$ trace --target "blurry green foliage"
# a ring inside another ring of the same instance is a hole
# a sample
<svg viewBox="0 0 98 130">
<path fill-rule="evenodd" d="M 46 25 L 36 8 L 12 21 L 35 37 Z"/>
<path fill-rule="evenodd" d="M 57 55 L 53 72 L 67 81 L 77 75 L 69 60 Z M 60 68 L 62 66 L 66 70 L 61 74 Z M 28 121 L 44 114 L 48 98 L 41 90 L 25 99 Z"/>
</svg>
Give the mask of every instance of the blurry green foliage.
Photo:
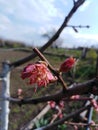
<svg viewBox="0 0 98 130">
<path fill-rule="evenodd" d="M 87 57 L 93 59 L 94 61 L 97 57 L 97 54 L 95 50 L 95 49 L 92 48 L 88 51 L 87 56 Z"/>
</svg>

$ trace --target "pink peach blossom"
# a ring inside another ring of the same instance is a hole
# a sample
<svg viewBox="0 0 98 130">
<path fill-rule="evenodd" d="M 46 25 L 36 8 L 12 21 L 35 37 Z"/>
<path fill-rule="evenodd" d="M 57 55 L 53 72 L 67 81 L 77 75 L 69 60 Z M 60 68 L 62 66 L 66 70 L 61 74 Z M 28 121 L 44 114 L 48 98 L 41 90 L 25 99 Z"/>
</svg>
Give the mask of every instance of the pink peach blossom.
<svg viewBox="0 0 98 130">
<path fill-rule="evenodd" d="M 30 64 L 25 67 L 21 74 L 21 78 L 24 79 L 28 78 L 29 80 L 29 84 L 35 84 L 36 83 L 39 87 L 43 86 L 47 86 L 47 84 L 53 81 L 55 81 L 55 78 L 45 64 L 41 63 L 37 63 L 33 64 Z"/>
</svg>

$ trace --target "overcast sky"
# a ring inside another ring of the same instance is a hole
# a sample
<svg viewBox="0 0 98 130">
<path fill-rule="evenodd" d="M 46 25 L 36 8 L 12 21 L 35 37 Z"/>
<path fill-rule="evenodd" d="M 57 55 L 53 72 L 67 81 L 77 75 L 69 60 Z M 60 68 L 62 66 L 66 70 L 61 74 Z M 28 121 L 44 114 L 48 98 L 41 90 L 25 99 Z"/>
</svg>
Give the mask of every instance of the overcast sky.
<svg viewBox="0 0 98 130">
<path fill-rule="evenodd" d="M 62 23 L 65 17 L 71 9 L 73 5 L 73 1 L 71 0 L 0 0 L 0 38 L 6 39 L 10 39 L 20 41 L 22 41 L 30 45 L 34 44 L 35 45 L 41 45 L 45 44 L 46 40 L 47 39 L 41 38 L 41 35 L 54 29 L 58 29 L 59 27 Z M 72 25 L 89 25 L 90 27 L 89 29 L 85 28 L 77 30 L 80 31 L 76 34 L 72 28 L 65 28 L 63 32 L 60 37 L 63 39 L 63 45 L 64 47 L 68 47 L 80 45 L 86 46 L 90 45 L 94 45 L 98 46 L 98 0 L 86 0 L 86 1 L 77 11 L 71 19 L 69 23 L 67 24 Z"/>
</svg>

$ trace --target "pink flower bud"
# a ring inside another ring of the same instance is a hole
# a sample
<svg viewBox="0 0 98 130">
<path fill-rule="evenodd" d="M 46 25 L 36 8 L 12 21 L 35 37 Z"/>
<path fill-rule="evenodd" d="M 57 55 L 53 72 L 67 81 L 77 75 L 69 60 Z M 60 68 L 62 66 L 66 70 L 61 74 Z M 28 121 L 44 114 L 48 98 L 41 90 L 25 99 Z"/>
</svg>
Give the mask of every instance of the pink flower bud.
<svg viewBox="0 0 98 130">
<path fill-rule="evenodd" d="M 61 119 L 63 118 L 63 114 L 61 112 L 59 115 L 60 120 Z"/>
<path fill-rule="evenodd" d="M 59 103 L 59 107 L 62 108 L 64 108 L 64 101 L 60 101 Z"/>
<path fill-rule="evenodd" d="M 49 101 L 48 104 L 49 104 L 51 108 L 55 108 L 56 106 L 56 102 L 52 101 Z"/>
<path fill-rule="evenodd" d="M 80 97 L 80 95 L 75 95 L 71 96 L 71 99 L 79 99 Z"/>
<path fill-rule="evenodd" d="M 96 112 L 98 112 L 98 105 L 96 100 L 93 99 L 90 101 Z"/>
<path fill-rule="evenodd" d="M 18 90 L 18 96 L 21 95 L 22 95 L 23 91 L 20 87 Z"/>
</svg>

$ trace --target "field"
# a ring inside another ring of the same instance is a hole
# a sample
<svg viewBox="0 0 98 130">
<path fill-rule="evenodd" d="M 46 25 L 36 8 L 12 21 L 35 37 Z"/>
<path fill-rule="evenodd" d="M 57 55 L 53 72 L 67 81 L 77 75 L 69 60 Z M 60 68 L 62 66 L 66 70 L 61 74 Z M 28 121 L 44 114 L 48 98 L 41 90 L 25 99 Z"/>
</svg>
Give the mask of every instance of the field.
<svg viewBox="0 0 98 130">
<path fill-rule="evenodd" d="M 18 88 L 22 88 L 24 92 L 24 97 L 36 97 L 45 95 L 54 93 L 55 92 L 59 89 L 60 89 L 60 86 L 56 87 L 52 85 L 44 89 L 43 87 L 42 89 L 37 91 L 37 93 L 34 93 L 34 91 L 33 86 L 27 85 L 27 83 L 21 79 L 20 75 L 23 68 L 23 67 L 29 63 L 32 63 L 39 60 L 39 57 L 36 58 L 12 70 L 11 73 L 10 90 L 12 98 L 13 97 L 17 97 L 17 92 Z M 20 106 L 16 104 L 10 104 L 10 114 L 9 121 L 10 119 L 9 126 L 9 130 L 18 130 L 22 127 L 38 114 L 41 109 L 45 106 L 45 104 L 33 105 L 24 105 Z M 93 77 L 95 73 L 96 57 L 97 56 L 95 52 L 91 50 L 88 52 L 87 59 L 92 58 L 88 61 L 89 60 L 83 60 L 83 61 L 78 63 L 77 70 L 78 68 L 77 74 L 75 74 L 74 81 L 80 82 L 78 81 L 84 81 L 85 79 L 89 79 Z M 9 60 L 11 63 L 22 58 L 31 54 L 32 52 L 15 51 L 9 51 L 5 49 L 0 49 L 0 74 L 2 70 L 2 62 Z M 78 50 L 69 50 L 61 48 L 59 49 L 53 48 L 49 48 L 47 51 L 47 52 L 61 55 L 64 54 L 77 57 L 81 57 L 81 55 L 82 51 Z M 46 57 L 53 66 L 58 68 L 61 62 L 65 61 L 65 57 L 51 56 L 45 54 Z M 72 75 L 71 78 L 69 73 L 66 77 L 65 75 L 64 77 L 67 83 L 70 84 L 72 80 Z M 79 77 L 80 75 L 80 78 L 76 78 Z M 92 56 L 91 54 L 92 52 Z M 82 65 L 82 69 L 81 67 Z M 87 69 L 88 67 L 88 71 Z"/>
</svg>

